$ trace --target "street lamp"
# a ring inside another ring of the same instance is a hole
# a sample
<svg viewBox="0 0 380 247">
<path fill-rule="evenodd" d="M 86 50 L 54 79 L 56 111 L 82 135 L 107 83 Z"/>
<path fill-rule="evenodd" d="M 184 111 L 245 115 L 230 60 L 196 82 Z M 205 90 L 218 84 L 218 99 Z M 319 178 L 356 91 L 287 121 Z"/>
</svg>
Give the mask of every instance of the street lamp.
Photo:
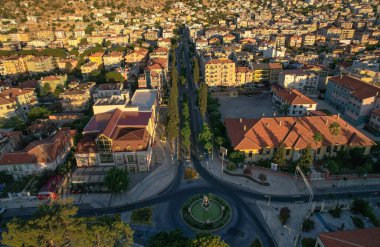
<svg viewBox="0 0 380 247">
<path fill-rule="evenodd" d="M 268 199 L 267 211 L 265 220 L 267 221 L 267 219 L 269 211 L 270 204 L 271 200 L 271 196 L 269 195 L 265 195 L 265 198 L 269 198 Z"/>
</svg>

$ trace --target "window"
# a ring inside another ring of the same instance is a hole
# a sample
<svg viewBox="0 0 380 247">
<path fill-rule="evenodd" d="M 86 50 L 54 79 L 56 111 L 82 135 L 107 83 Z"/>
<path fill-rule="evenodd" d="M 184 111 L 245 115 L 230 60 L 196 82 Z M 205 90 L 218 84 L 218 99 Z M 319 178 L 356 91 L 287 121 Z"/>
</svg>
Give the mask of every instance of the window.
<svg viewBox="0 0 380 247">
<path fill-rule="evenodd" d="M 286 155 L 289 155 L 291 150 L 290 149 L 286 149 Z"/>
<path fill-rule="evenodd" d="M 263 149 L 259 149 L 259 153 L 260 155 L 263 154 Z"/>
<path fill-rule="evenodd" d="M 252 151 L 249 151 L 248 157 L 252 157 Z"/>
</svg>

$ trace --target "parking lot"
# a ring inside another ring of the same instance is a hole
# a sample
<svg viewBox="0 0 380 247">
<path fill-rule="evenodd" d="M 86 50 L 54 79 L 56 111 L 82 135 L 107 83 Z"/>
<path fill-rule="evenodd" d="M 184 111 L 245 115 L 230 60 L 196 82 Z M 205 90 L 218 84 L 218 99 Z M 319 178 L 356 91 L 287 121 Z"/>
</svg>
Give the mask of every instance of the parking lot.
<svg viewBox="0 0 380 247">
<path fill-rule="evenodd" d="M 278 113 L 272 101 L 272 94 L 262 94 L 258 95 L 247 96 L 241 95 L 237 97 L 222 96 L 218 96 L 219 101 L 221 105 L 219 109 L 222 115 L 222 119 L 229 118 L 261 118 L 265 113 L 265 116 L 273 116 L 274 113 Z"/>
</svg>

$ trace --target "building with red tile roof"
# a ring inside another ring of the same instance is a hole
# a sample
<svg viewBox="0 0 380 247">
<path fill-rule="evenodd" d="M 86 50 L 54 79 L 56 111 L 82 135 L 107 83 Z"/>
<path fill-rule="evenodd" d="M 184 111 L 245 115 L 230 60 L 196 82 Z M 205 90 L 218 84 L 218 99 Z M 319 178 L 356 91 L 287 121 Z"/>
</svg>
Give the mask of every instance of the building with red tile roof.
<svg viewBox="0 0 380 247">
<path fill-rule="evenodd" d="M 72 130 L 63 129 L 57 131 L 52 137 L 45 139 L 34 141 L 30 143 L 22 150 L 14 152 L 5 152 L 0 159 L 0 171 L 4 171 L 12 176 L 16 180 L 28 175 L 41 173 L 44 169 L 54 170 L 56 167 L 64 162 L 66 157 L 71 149 L 76 131 Z"/>
<path fill-rule="evenodd" d="M 378 106 L 380 109 L 380 88 L 362 81 L 353 77 L 345 75 L 340 76 L 330 77 L 328 80 L 325 97 L 326 101 L 333 106 L 345 117 L 350 121 L 357 124 L 367 123 L 373 111 Z"/>
<path fill-rule="evenodd" d="M 380 227 L 374 228 L 360 229 L 348 231 L 329 232 L 318 234 L 316 243 L 315 247 L 376 247 L 380 246 Z"/>
<path fill-rule="evenodd" d="M 283 111 L 288 111 L 283 114 L 291 116 L 302 116 L 306 115 L 310 111 L 316 110 L 317 104 L 316 102 L 303 94 L 297 90 L 293 89 L 286 89 L 276 84 L 272 86 L 273 93 L 272 102 L 279 107 L 279 109 Z"/>
<path fill-rule="evenodd" d="M 126 166 L 131 172 L 138 171 L 149 171 L 152 154 L 151 144 L 153 140 L 155 124 L 152 112 L 127 111 L 123 111 L 116 109 L 112 112 L 108 112 L 97 114 L 92 118 L 83 131 L 84 137 L 78 142 L 77 149 L 75 154 L 78 166 L 118 165 Z"/>
<path fill-rule="evenodd" d="M 358 130 L 349 124 L 337 115 L 330 116 L 315 116 L 293 117 L 280 117 L 253 119 L 225 119 L 225 124 L 228 136 L 234 149 L 244 152 L 246 156 L 246 161 L 256 161 L 262 159 L 271 159 L 276 149 L 282 144 L 286 146 L 286 158 L 290 160 L 298 160 L 302 151 L 309 145 L 317 151 L 314 154 L 316 159 L 321 159 L 327 156 L 335 156 L 337 151 L 344 149 L 360 147 L 364 149 L 364 154 L 368 154 L 372 146 L 376 145 L 373 141 Z M 340 130 L 338 136 L 333 136 L 329 130 L 329 126 L 333 123 L 338 123 Z M 324 137 L 322 142 L 315 142 L 313 137 L 315 133 L 321 133 Z"/>
</svg>

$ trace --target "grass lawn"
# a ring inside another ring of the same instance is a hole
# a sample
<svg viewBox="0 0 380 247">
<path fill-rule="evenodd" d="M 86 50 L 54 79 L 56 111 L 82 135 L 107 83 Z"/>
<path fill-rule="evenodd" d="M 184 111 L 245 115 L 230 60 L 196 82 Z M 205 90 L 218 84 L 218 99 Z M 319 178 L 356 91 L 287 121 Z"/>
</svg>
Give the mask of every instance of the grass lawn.
<svg viewBox="0 0 380 247">
<path fill-rule="evenodd" d="M 152 224 L 152 215 L 153 213 L 152 208 L 141 208 L 143 209 L 138 209 L 133 211 L 131 217 L 131 223 L 135 224 L 150 225 Z"/>
<path fill-rule="evenodd" d="M 192 205 L 191 211 L 194 218 L 202 222 L 206 222 L 207 220 L 212 221 L 216 220 L 217 219 L 221 216 L 222 212 L 221 207 L 215 202 L 211 200 L 209 202 L 209 206 L 206 212 L 205 208 L 202 205 L 202 200 L 200 200 L 196 202 Z"/>
</svg>

